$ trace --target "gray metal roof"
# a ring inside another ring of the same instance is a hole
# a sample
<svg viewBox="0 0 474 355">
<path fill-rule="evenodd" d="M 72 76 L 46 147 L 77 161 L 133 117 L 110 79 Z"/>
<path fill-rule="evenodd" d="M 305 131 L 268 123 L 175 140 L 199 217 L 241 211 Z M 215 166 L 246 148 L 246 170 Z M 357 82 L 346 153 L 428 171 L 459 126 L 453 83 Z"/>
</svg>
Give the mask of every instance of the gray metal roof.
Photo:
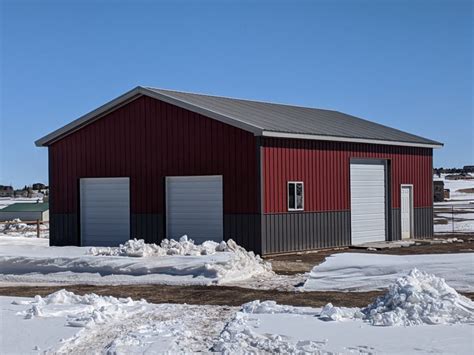
<svg viewBox="0 0 474 355">
<path fill-rule="evenodd" d="M 252 132 L 257 135 L 296 138 L 330 140 L 382 144 L 389 144 L 411 146 L 442 147 L 441 143 L 343 113 L 337 111 L 239 99 L 182 92 L 146 87 L 138 87 L 131 91 L 60 129 L 42 138 L 35 143 L 39 146 L 43 146 L 81 127 L 126 101 L 142 95 L 147 95 L 210 117 Z"/>
<path fill-rule="evenodd" d="M 9 205 L 4 208 L 0 210 L 0 212 L 43 212 L 49 209 L 49 204 L 48 202 L 42 203 L 36 202 L 38 203 L 16 203 Z"/>
</svg>

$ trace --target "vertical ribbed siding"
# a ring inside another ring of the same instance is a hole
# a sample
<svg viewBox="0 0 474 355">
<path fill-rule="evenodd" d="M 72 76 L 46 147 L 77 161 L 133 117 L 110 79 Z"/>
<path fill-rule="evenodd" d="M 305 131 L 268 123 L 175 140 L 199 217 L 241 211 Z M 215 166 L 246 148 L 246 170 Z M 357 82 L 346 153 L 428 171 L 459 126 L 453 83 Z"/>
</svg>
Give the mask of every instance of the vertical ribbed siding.
<svg viewBox="0 0 474 355">
<path fill-rule="evenodd" d="M 270 138 L 263 138 L 262 143 L 262 175 L 263 186 L 262 245 L 263 253 L 272 253 L 351 245 L 350 220 L 350 160 L 354 158 L 387 160 L 389 169 L 388 183 L 390 193 L 388 197 L 389 207 L 387 240 L 397 240 L 401 239 L 400 224 L 400 184 L 414 184 L 415 226 L 415 237 L 425 237 L 432 236 L 432 220 L 429 216 L 429 211 L 432 205 L 432 149 L 336 142 Z M 305 208 L 304 212 L 287 212 L 287 181 L 304 181 Z"/>
<path fill-rule="evenodd" d="M 350 212 L 341 211 L 339 212 L 301 213 L 269 214 L 263 214 L 262 219 L 263 230 L 262 235 L 262 252 L 265 254 L 277 253 L 343 246 L 347 246 L 351 244 L 350 221 Z"/>
<path fill-rule="evenodd" d="M 164 197 L 164 176 L 201 175 L 223 175 L 224 203 L 224 215 L 259 215 L 259 182 L 256 150 L 257 142 L 253 134 L 206 117 L 148 97 L 140 97 L 49 146 L 51 202 L 51 214 L 59 216 L 78 214 L 78 182 L 81 177 L 130 177 L 132 237 L 142 237 L 150 241 L 158 241 L 164 234 L 164 224 L 162 220 L 165 216 Z M 70 230 L 79 228 L 74 220 L 61 218 L 54 231 L 59 239 L 75 234 Z M 254 227 L 238 226 L 234 223 L 231 228 L 247 234 L 239 237 L 253 246 L 255 237 L 260 245 L 260 238 L 253 233 Z M 236 219 L 244 224 L 249 219 L 245 217 Z M 72 237 L 67 237 L 73 245 Z"/>
<path fill-rule="evenodd" d="M 140 239 L 144 239 L 148 243 L 158 243 L 165 237 L 164 232 L 164 218 L 162 214 L 131 214 L 131 218 L 130 222 L 131 228 L 131 235 L 135 238 Z"/>
<path fill-rule="evenodd" d="M 50 213 L 49 234 L 50 232 L 50 245 L 54 246 L 80 245 L 78 233 L 78 221 L 77 214 L 74 213 L 64 214 L 59 213 L 53 214 Z"/>
<path fill-rule="evenodd" d="M 271 138 L 265 138 L 263 142 L 264 172 L 264 213 L 287 213 L 286 181 L 305 181 L 305 212 L 337 211 L 350 209 L 349 172 L 350 158 L 369 158 L 386 159 L 390 161 L 391 171 L 391 207 L 400 208 L 400 184 L 414 184 L 414 207 L 432 207 L 432 149 L 366 144 Z"/>
<path fill-rule="evenodd" d="M 257 253 L 262 254 L 260 232 L 261 234 L 261 216 L 258 214 L 252 214 L 248 215 L 244 214 L 224 214 L 224 234 L 226 239 L 232 239 L 240 245 L 245 246 L 248 250 L 252 250 Z"/>
<path fill-rule="evenodd" d="M 434 232 L 433 219 L 433 208 L 414 208 L 414 237 L 420 239 L 433 237 Z"/>
<path fill-rule="evenodd" d="M 163 177 L 168 176 L 193 175 L 225 175 L 224 194 L 224 213 L 258 213 L 257 178 L 257 165 L 255 152 L 256 140 L 252 134 L 217 121 L 147 97 L 141 97 L 51 145 L 52 185 L 53 193 L 67 198 L 58 199 L 52 208 L 59 213 L 75 212 L 77 208 L 77 179 L 81 177 L 98 177 L 131 176 L 132 213 L 163 213 Z"/>
<path fill-rule="evenodd" d="M 391 240 L 393 241 L 397 240 L 401 240 L 401 209 L 397 208 L 393 208 L 392 210 L 391 217 L 391 223 L 392 227 L 391 234 Z"/>
</svg>

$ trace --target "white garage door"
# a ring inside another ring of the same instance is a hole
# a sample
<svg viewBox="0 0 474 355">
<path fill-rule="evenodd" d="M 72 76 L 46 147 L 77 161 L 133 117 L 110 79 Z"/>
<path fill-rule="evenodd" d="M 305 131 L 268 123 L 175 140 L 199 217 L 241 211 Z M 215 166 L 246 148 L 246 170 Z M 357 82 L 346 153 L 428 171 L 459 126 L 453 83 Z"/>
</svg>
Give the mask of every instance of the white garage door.
<svg viewBox="0 0 474 355">
<path fill-rule="evenodd" d="M 223 189 L 222 176 L 186 176 L 182 177 L 166 177 L 166 202 L 167 224 L 167 237 L 176 239 L 186 235 L 197 243 L 201 243 L 206 240 L 213 240 L 218 242 L 223 240 Z"/>
<path fill-rule="evenodd" d="M 85 246 L 116 246 L 130 239 L 130 207 L 129 178 L 84 178 L 80 180 L 80 198 L 81 238 L 81 244 Z"/>
<path fill-rule="evenodd" d="M 351 164 L 350 169 L 351 212 L 351 226 L 352 244 L 355 245 L 369 242 L 382 241 L 386 240 L 385 236 L 386 224 L 385 168 L 384 164 Z"/>
</svg>

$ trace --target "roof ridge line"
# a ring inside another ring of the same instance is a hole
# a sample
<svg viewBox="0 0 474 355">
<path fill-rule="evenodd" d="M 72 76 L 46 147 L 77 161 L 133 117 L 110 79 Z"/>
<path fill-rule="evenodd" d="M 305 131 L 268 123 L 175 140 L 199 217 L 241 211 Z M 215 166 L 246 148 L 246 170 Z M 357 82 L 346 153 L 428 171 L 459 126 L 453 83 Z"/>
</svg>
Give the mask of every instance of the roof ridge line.
<svg viewBox="0 0 474 355">
<path fill-rule="evenodd" d="M 206 94 L 195 92 L 174 90 L 162 88 L 147 86 L 142 86 L 142 88 L 152 90 L 156 90 L 174 92 L 184 94 L 189 94 L 193 95 L 211 97 L 227 99 L 232 100 L 236 100 L 252 102 L 267 104 L 277 105 L 290 107 L 294 107 L 306 109 L 313 109 L 325 111 L 338 112 L 336 109 L 331 109 L 298 105 L 291 104 L 278 102 L 274 102 L 262 100 L 257 100 L 242 98 L 228 96 L 216 95 Z"/>
</svg>

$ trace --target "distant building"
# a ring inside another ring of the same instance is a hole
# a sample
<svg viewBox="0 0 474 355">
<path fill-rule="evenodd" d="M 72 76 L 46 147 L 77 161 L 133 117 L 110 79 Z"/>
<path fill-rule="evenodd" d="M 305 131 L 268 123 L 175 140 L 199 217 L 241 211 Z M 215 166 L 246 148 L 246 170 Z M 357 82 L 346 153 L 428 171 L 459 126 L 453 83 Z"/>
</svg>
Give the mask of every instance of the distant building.
<svg viewBox="0 0 474 355">
<path fill-rule="evenodd" d="M 0 197 L 13 197 L 14 191 L 13 187 L 11 186 L 6 186 L 0 185 Z"/>
<path fill-rule="evenodd" d="M 49 203 L 14 203 L 0 210 L 0 221 L 9 221 L 18 218 L 23 221 L 34 221 L 39 220 L 44 222 L 49 221 Z"/>
<path fill-rule="evenodd" d="M 41 183 L 35 183 L 32 185 L 32 189 L 35 190 L 43 190 L 47 188 L 47 186 L 45 184 Z"/>
<path fill-rule="evenodd" d="M 443 202 L 445 197 L 444 192 L 444 182 L 442 181 L 434 181 L 433 183 L 434 201 L 435 202 Z"/>
<path fill-rule="evenodd" d="M 463 168 L 464 172 L 469 173 L 474 173 L 474 165 L 465 165 Z"/>
<path fill-rule="evenodd" d="M 447 175 L 446 174 L 445 179 L 450 180 L 467 180 L 474 179 L 472 176 L 466 173 L 462 173 L 458 174 L 455 174 Z"/>
</svg>

